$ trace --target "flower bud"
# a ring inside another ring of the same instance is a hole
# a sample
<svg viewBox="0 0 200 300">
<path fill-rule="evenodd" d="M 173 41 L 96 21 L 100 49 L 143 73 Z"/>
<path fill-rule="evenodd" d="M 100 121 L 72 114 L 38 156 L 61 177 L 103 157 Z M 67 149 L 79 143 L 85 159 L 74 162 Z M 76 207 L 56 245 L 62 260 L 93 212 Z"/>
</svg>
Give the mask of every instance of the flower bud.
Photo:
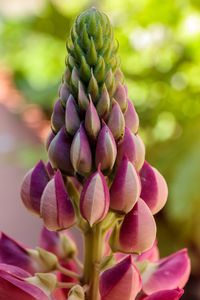
<svg viewBox="0 0 200 300">
<path fill-rule="evenodd" d="M 49 159 L 52 165 L 55 169 L 60 169 L 62 173 L 69 175 L 73 175 L 74 171 L 71 163 L 70 156 L 71 138 L 65 129 L 64 125 L 59 132 L 52 141 L 49 147 L 48 153 Z"/>
<path fill-rule="evenodd" d="M 90 94 L 91 98 L 94 103 L 96 103 L 98 99 L 99 89 L 97 81 L 93 74 L 93 72 L 91 78 L 92 79 L 90 79 L 88 87 L 88 94 Z"/>
<path fill-rule="evenodd" d="M 105 82 L 106 86 L 107 89 L 110 97 L 112 97 L 115 90 L 115 79 L 111 69 L 111 67 L 107 73 Z"/>
<path fill-rule="evenodd" d="M 156 237 L 156 226 L 155 221 L 148 207 L 145 202 L 141 199 L 139 199 L 133 208 L 125 217 L 120 227 L 117 225 L 111 235 L 109 243 L 113 251 L 117 252 L 132 253 L 140 253 L 146 251 L 152 247 Z"/>
<path fill-rule="evenodd" d="M 91 227 L 94 223 L 95 223 L 99 222 L 104 219 L 108 211 L 109 207 L 110 198 L 109 194 L 109 190 L 105 179 L 99 168 L 96 172 L 91 175 L 84 185 L 83 188 L 80 199 L 80 211 L 84 219 L 85 218 L 89 223 Z"/>
<path fill-rule="evenodd" d="M 111 131 L 110 130 L 106 124 L 104 123 L 103 127 L 100 132 L 98 137 L 96 146 L 95 159 L 96 166 L 97 168 L 100 162 L 101 171 L 102 170 L 106 170 L 108 171 L 112 169 L 114 165 L 116 159 L 117 153 L 116 143 Z"/>
<path fill-rule="evenodd" d="M 84 300 L 85 298 L 85 294 L 83 289 L 80 285 L 76 284 L 78 285 L 73 286 L 69 292 L 68 296 L 68 300 Z"/>
<path fill-rule="evenodd" d="M 65 112 L 62 105 L 61 104 L 60 99 L 58 99 L 55 104 L 54 107 L 53 112 L 51 118 L 51 124 L 53 131 L 57 133 L 62 127 L 65 123 Z"/>
<path fill-rule="evenodd" d="M 131 162 L 130 162 L 126 156 L 125 156 L 122 161 L 118 169 L 116 174 L 112 185 L 110 191 L 110 207 L 114 210 L 122 212 L 127 213 L 132 209 L 139 197 L 141 192 L 141 184 L 139 176 L 135 168 Z"/>
<path fill-rule="evenodd" d="M 82 85 L 80 81 L 79 80 L 78 95 L 78 103 L 81 110 L 82 111 L 86 111 L 89 105 L 89 100 L 85 93 L 85 92 Z"/>
<path fill-rule="evenodd" d="M 117 84 L 114 96 L 115 99 L 118 103 L 123 113 L 124 112 L 125 112 L 127 108 L 127 105 L 126 92 L 123 86 L 119 81 L 118 84 Z"/>
<path fill-rule="evenodd" d="M 73 89 L 76 93 L 78 91 L 79 75 L 78 71 L 76 67 L 74 67 L 71 74 L 71 84 L 73 88 Z"/>
<path fill-rule="evenodd" d="M 71 134 L 72 135 L 74 135 L 79 128 L 80 124 L 80 120 L 79 115 L 77 109 L 78 109 L 75 101 L 71 93 L 66 104 L 65 116 L 65 120 L 66 128 L 67 132 Z"/>
<path fill-rule="evenodd" d="M 41 215 L 43 219 L 45 226 L 50 230 L 58 230 L 71 227 L 75 221 L 75 214 L 73 206 L 71 202 L 68 194 L 65 188 L 64 182 L 61 174 L 58 169 L 54 177 L 47 185 L 42 195 L 41 204 Z"/>
<path fill-rule="evenodd" d="M 183 288 L 186 283 L 189 277 L 190 271 L 190 261 L 187 254 L 187 250 L 183 249 L 165 258 L 161 259 L 155 263 L 149 263 L 148 267 L 147 267 L 142 275 L 143 285 L 143 290 L 145 294 L 150 295 L 153 293 L 163 290 L 170 289 L 175 289 L 176 287 Z"/>
<path fill-rule="evenodd" d="M 118 103 L 113 99 L 112 102 L 112 108 L 110 113 L 108 122 L 108 126 L 110 129 L 115 139 L 116 140 L 121 140 L 119 139 L 123 138 L 124 132 L 125 122 L 123 114 L 120 107 Z"/>
<path fill-rule="evenodd" d="M 85 119 L 85 128 L 89 136 L 94 140 L 96 139 L 101 128 L 100 120 L 95 107 L 90 97 L 90 103 L 86 112 Z"/>
<path fill-rule="evenodd" d="M 32 260 L 34 260 L 35 264 L 36 264 L 38 269 L 42 271 L 39 272 L 49 272 L 55 270 L 57 265 L 58 261 L 57 257 L 52 253 L 49 252 L 41 248 L 37 247 L 36 250 L 31 249 L 27 249 L 27 251 L 29 254 Z"/>
<path fill-rule="evenodd" d="M 104 120 L 107 116 L 109 111 L 110 105 L 110 98 L 105 84 L 104 83 L 102 90 L 101 96 L 97 104 L 96 108 L 99 116 L 103 118 Z"/>
<path fill-rule="evenodd" d="M 116 162 L 116 166 L 119 166 L 120 163 L 123 158 L 124 155 L 126 155 L 130 161 L 134 164 L 137 170 L 140 170 L 144 162 L 145 154 L 145 147 L 141 138 L 137 135 L 132 134 L 128 128 L 126 126 L 125 128 L 125 134 L 123 140 L 119 143 L 118 148 Z"/>
<path fill-rule="evenodd" d="M 101 297 L 101 300 L 108 300 L 121 299 L 126 300 L 135 299 L 136 295 L 140 292 L 141 288 L 141 279 L 138 271 L 134 265 L 133 261 L 131 256 L 128 256 L 117 264 L 117 265 L 103 272 L 100 278 L 100 284 L 99 288 Z"/>
<path fill-rule="evenodd" d="M 138 115 L 135 110 L 133 103 L 128 99 L 128 106 L 126 111 L 124 115 L 125 120 L 125 124 L 133 134 L 136 134 L 138 132 L 139 128 L 139 119 Z"/>
<path fill-rule="evenodd" d="M 56 136 L 54 132 L 52 131 L 50 131 L 50 132 L 46 139 L 45 146 L 45 147 L 48 152 L 49 145 L 50 147 L 51 142 L 54 138 Z"/>
<path fill-rule="evenodd" d="M 141 183 L 142 185 L 141 197 L 146 203 L 149 207 L 153 215 L 154 214 L 155 214 L 161 210 L 167 201 L 168 191 L 166 182 L 163 176 L 156 169 L 152 167 L 145 161 L 140 172 Z"/>
<path fill-rule="evenodd" d="M 184 290 L 182 289 L 177 288 L 172 290 L 171 289 L 167 290 L 163 290 L 152 294 L 148 296 L 143 295 L 137 299 L 140 300 L 176 300 L 180 299 L 184 292 Z"/>
<path fill-rule="evenodd" d="M 90 147 L 87 135 L 86 134 L 83 124 L 81 124 L 79 129 L 76 133 L 73 139 L 70 152 L 70 156 L 72 164 L 76 172 L 83 175 L 90 173 L 92 166 L 92 156 Z"/>
<path fill-rule="evenodd" d="M 57 283 L 57 278 L 55 274 L 49 273 L 36 273 L 34 277 L 30 277 L 26 279 L 26 282 L 28 282 L 37 287 L 41 290 L 47 295 L 49 296 L 55 291 Z"/>
<path fill-rule="evenodd" d="M 66 105 L 66 103 L 70 94 L 69 88 L 67 84 L 65 83 L 64 82 L 61 86 L 60 91 L 60 96 L 61 102 L 64 108 Z"/>
<path fill-rule="evenodd" d="M 40 239 L 40 247 L 46 250 L 55 254 L 59 259 L 63 261 L 67 260 L 77 253 L 77 247 L 72 237 L 71 236 L 70 232 L 66 231 L 62 231 L 58 233 L 59 232 L 50 231 L 44 227 L 42 228 Z"/>
<path fill-rule="evenodd" d="M 124 82 L 124 76 L 120 69 L 121 68 L 118 68 L 115 73 L 115 79 L 118 84 L 120 82 L 122 85 Z"/>
<path fill-rule="evenodd" d="M 48 182 L 49 182 L 50 178 L 45 165 L 41 159 L 40 162 L 33 168 L 27 173 L 23 181 L 21 189 L 21 197 L 24 204 L 28 210 L 37 215 L 40 215 L 40 207 L 41 197 L 44 189 Z"/>
</svg>

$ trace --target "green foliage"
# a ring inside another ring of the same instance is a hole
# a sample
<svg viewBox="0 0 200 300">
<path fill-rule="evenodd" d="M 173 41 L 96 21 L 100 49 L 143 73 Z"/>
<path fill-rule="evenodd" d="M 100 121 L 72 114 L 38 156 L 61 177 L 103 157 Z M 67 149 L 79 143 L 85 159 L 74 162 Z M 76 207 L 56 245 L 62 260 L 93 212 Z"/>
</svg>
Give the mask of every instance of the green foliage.
<svg viewBox="0 0 200 300">
<path fill-rule="evenodd" d="M 200 250 L 200 223 L 199 219 L 200 201 L 200 189 L 199 185 L 200 171 L 200 158 L 199 154 L 200 144 L 200 60 L 199 56 L 200 40 L 200 4 L 198 0 L 170 0 L 166 1 L 154 0 L 107 0 L 91 1 L 48 0 L 43 9 L 27 17 L 15 18 L 4 15 L 0 23 L 0 50 L 1 60 L 13 70 L 17 85 L 25 95 L 28 101 L 38 103 L 49 113 L 57 95 L 57 90 L 65 67 L 64 63 L 66 52 L 63 45 L 70 34 L 69 30 L 76 15 L 85 9 L 94 5 L 99 7 L 109 15 L 114 26 L 115 34 L 120 44 L 119 53 L 121 60 L 121 68 L 124 73 L 129 90 L 129 97 L 133 102 L 139 115 L 141 127 L 140 133 L 147 146 L 147 159 L 163 173 L 169 183 L 169 199 L 163 214 L 159 216 L 160 222 L 159 239 L 163 249 L 169 253 L 171 248 L 178 246 L 188 246 L 196 259 Z M 95 61 L 95 54 L 92 47 L 92 41 L 84 39 L 84 47 L 90 46 Z M 87 68 L 86 60 L 82 60 L 82 70 L 91 76 Z M 171 239 L 172 232 L 176 232 L 176 239 Z M 101 39 L 97 42 L 101 45 Z"/>
</svg>

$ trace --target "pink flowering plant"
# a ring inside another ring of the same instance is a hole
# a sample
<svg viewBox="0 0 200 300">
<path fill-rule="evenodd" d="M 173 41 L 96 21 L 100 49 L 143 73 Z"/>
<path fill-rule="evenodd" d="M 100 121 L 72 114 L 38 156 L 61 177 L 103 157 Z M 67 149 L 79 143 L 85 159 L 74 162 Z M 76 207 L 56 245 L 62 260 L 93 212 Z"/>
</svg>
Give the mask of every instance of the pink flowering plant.
<svg viewBox="0 0 200 300">
<path fill-rule="evenodd" d="M 51 119 L 51 131 L 46 142 L 49 162 L 45 163 L 41 161 L 27 173 L 22 184 L 21 197 L 24 204 L 29 211 L 43 219 L 44 223 L 38 248 L 34 249 L 27 248 L 2 232 L 0 240 L 0 299 L 31 300 L 35 299 L 102 300 L 175 300 L 181 297 L 190 273 L 190 262 L 185 249 L 160 260 L 156 237 L 156 224 L 153 216 L 160 211 L 166 203 L 168 193 L 166 181 L 157 170 L 145 161 L 145 146 L 139 134 L 139 119 L 128 93 L 123 74 L 120 69 L 118 50 L 118 44 L 114 38 L 113 29 L 107 16 L 93 8 L 84 12 L 76 18 L 67 43 L 68 55 L 66 59 L 66 66 Z M 78 246 L 68 230 L 72 226 L 79 228 L 84 238 L 84 263 L 80 262 L 78 255 Z"/>
</svg>

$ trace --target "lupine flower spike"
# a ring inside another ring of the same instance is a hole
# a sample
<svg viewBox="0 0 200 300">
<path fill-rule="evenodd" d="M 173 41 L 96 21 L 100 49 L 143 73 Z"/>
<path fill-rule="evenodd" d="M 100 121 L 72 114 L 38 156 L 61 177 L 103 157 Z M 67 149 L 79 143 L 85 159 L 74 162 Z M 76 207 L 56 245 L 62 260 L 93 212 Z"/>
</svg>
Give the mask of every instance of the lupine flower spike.
<svg viewBox="0 0 200 300">
<path fill-rule="evenodd" d="M 118 55 L 118 46 L 109 18 L 103 13 L 92 7 L 79 15 L 74 21 L 67 44 L 66 68 L 63 75 L 51 118 L 51 128 L 45 144 L 48 156 L 47 163 L 41 161 L 27 173 L 22 184 L 21 197 L 24 204 L 29 211 L 42 218 L 44 225 L 41 233 L 39 247 L 32 249 L 24 246 L 2 232 L 0 240 L 0 299 L 41 300 L 54 299 L 67 300 L 176 300 L 181 297 L 190 273 L 190 262 L 186 250 L 179 251 L 166 258 L 159 259 L 156 235 L 156 224 L 153 215 L 159 212 L 166 203 L 168 191 L 166 181 L 158 171 L 145 161 L 145 146 L 139 134 L 139 118 L 133 103 L 134 99 L 129 98 L 124 76 L 120 68 L 120 61 Z M 77 231 L 68 231 L 71 226 L 76 226 L 84 237 L 84 262 L 81 261 L 82 251 L 72 234 Z"/>
</svg>

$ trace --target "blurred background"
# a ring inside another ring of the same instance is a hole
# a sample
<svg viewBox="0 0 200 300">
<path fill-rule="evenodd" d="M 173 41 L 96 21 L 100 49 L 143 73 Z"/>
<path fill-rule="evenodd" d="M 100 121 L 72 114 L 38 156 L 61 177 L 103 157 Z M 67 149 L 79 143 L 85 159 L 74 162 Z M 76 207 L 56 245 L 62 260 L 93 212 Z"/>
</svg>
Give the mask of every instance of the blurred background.
<svg viewBox="0 0 200 300">
<path fill-rule="evenodd" d="M 42 144 L 49 130 L 49 120 L 58 89 L 65 66 L 64 62 L 66 54 L 65 43 L 75 16 L 89 7 L 95 6 L 108 13 L 115 30 L 115 35 L 120 44 L 121 68 L 125 75 L 130 97 L 135 106 L 140 118 L 140 133 L 146 145 L 147 160 L 157 168 L 166 178 L 169 188 L 169 197 L 166 207 L 156 217 L 158 224 L 158 238 L 162 257 L 187 246 L 192 262 L 192 276 L 186 289 L 184 299 L 200 299 L 200 0 L 101 0 L 97 1 L 83 0 L 0 0 L 0 184 L 1 194 L 0 229 L 31 246 L 36 245 L 41 224 L 39 220 L 27 213 L 21 202 L 19 195 L 20 185 L 25 171 L 32 167 L 39 159 L 47 157 Z"/>
</svg>

